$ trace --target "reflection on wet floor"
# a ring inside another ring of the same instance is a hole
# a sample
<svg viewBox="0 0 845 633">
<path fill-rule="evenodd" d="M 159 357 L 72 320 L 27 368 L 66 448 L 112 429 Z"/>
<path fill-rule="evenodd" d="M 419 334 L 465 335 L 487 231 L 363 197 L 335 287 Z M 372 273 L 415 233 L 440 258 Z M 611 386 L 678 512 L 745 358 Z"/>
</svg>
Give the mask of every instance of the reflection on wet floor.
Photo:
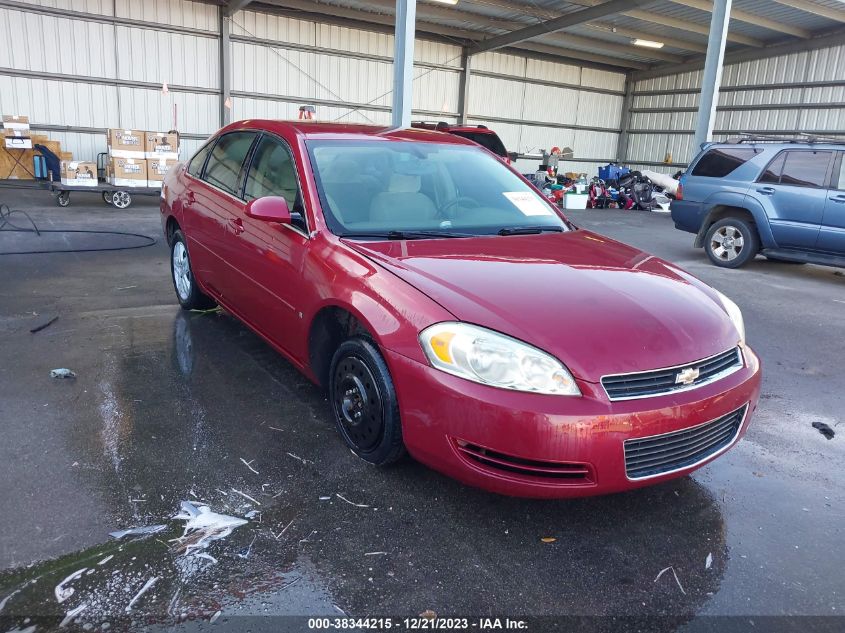
<svg viewBox="0 0 845 633">
<path fill-rule="evenodd" d="M 120 330 L 92 329 L 104 344 L 96 376 L 81 376 L 71 388 L 79 389 L 78 405 L 67 412 L 66 443 L 79 458 L 85 488 L 106 507 L 116 530 L 144 525 L 165 524 L 163 532 L 114 540 L 104 533 L 102 544 L 50 561 L 0 574 L 0 624 L 25 629 L 27 617 L 50 616 L 55 627 L 72 611 L 86 605 L 72 620 L 98 628 L 131 622 L 165 624 L 218 617 L 223 621 L 240 612 L 283 613 L 288 595 L 299 613 L 348 613 L 352 615 L 416 615 L 428 608 L 442 614 L 673 615 L 688 619 L 717 591 L 726 560 L 725 532 L 718 505 L 705 488 L 690 479 L 622 495 L 583 500 L 550 502 L 504 498 L 462 486 L 408 460 L 388 469 L 375 469 L 352 456 L 336 435 L 324 395 L 253 334 L 227 315 L 182 313 L 173 308 L 146 318 L 128 316 Z M 190 557 L 178 540 L 185 524 L 173 518 L 184 500 L 249 521 Z M 72 591 L 60 604 L 54 587 L 81 569 L 85 570 L 63 586 Z M 313 599 L 292 596 L 301 583 Z"/>
</svg>

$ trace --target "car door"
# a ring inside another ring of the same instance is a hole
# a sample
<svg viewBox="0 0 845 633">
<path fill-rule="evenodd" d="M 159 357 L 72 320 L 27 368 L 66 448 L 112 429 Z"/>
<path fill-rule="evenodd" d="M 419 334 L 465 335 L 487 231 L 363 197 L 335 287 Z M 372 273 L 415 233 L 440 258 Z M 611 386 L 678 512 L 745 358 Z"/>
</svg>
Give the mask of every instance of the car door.
<svg viewBox="0 0 845 633">
<path fill-rule="evenodd" d="M 752 190 L 766 211 L 774 238 L 778 246 L 786 248 L 812 249 L 816 247 L 827 198 L 827 185 L 834 152 L 808 149 L 784 150 L 775 157 L 763 172 Z"/>
<path fill-rule="evenodd" d="M 245 320 L 280 347 L 290 352 L 292 343 L 301 337 L 300 301 L 303 295 L 301 272 L 309 241 L 297 169 L 290 149 L 284 140 L 269 133 L 264 133 L 252 153 L 245 175 L 242 194 L 243 204 L 232 207 L 236 223 L 242 229 L 227 236 L 233 253 L 237 252 L 240 263 L 230 281 L 238 298 L 237 307 Z M 283 224 L 263 221 L 248 217 L 245 213 L 245 204 L 251 200 L 268 196 L 280 196 L 285 198 L 292 213 L 293 224 Z"/>
<path fill-rule="evenodd" d="M 845 152 L 839 151 L 836 156 L 831 183 L 831 188 L 829 189 L 817 245 L 818 250 L 840 255 L 845 255 Z"/>
<path fill-rule="evenodd" d="M 233 303 L 236 288 L 230 283 L 232 267 L 236 269 L 242 264 L 237 250 L 233 249 L 229 237 L 243 229 L 235 222 L 236 210 L 243 207 L 243 200 L 238 197 L 242 182 L 243 167 L 250 150 L 258 135 L 255 131 L 236 131 L 221 136 L 210 153 L 203 170 L 201 183 L 193 188 L 192 215 L 198 226 L 190 232 L 195 232 L 200 248 L 208 258 L 208 274 L 202 281 L 227 304 Z"/>
<path fill-rule="evenodd" d="M 188 161 L 187 173 L 182 176 L 184 184 L 174 204 L 174 210 L 179 210 L 181 226 L 187 239 L 193 272 L 207 286 L 214 275 L 216 260 L 210 249 L 210 241 L 215 232 L 215 218 L 207 213 L 206 208 L 196 203 L 197 190 L 203 187 L 202 176 L 206 162 L 217 140 L 213 138 Z"/>
</svg>

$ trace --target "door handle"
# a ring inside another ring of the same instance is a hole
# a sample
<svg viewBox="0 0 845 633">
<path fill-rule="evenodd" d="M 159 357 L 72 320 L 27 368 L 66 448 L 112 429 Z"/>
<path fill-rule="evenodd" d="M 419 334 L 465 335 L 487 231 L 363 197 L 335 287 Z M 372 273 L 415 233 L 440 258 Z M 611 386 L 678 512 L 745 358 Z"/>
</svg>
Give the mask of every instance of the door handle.
<svg viewBox="0 0 845 633">
<path fill-rule="evenodd" d="M 242 220 L 239 218 L 234 218 L 229 221 L 229 223 L 235 235 L 239 235 L 245 231 Z"/>
<path fill-rule="evenodd" d="M 841 194 L 840 195 L 832 196 L 831 195 L 830 200 L 839 203 L 845 203 L 845 195 Z"/>
<path fill-rule="evenodd" d="M 757 192 L 762 194 L 765 195 L 772 195 L 775 193 L 775 189 L 772 187 L 761 187 L 756 189 Z"/>
</svg>

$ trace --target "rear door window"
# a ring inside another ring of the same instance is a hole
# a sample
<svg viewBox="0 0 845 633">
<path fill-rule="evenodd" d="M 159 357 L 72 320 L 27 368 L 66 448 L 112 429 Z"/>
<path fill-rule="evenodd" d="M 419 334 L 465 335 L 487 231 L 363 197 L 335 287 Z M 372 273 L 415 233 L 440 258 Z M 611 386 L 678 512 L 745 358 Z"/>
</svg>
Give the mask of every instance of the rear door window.
<svg viewBox="0 0 845 633">
<path fill-rule="evenodd" d="M 790 150 L 781 153 L 773 160 L 760 177 L 760 182 L 773 183 L 785 185 L 821 188 L 827 186 L 828 176 L 828 171 L 833 152 L 829 151 Z"/>
<path fill-rule="evenodd" d="M 216 139 L 209 142 L 196 153 L 191 159 L 188 165 L 188 173 L 200 179 L 203 167 L 209 154 L 214 146 L 214 145 Z"/>
<path fill-rule="evenodd" d="M 256 137 L 256 132 L 233 132 L 222 136 L 214 147 L 206 165 L 203 179 L 212 185 L 233 195 L 238 195 L 240 184 L 240 178 L 245 159 Z"/>
<path fill-rule="evenodd" d="M 840 190 L 845 190 L 845 152 L 839 152 L 839 159 L 838 163 L 839 165 L 838 169 L 835 169 L 834 175 L 833 188 Z"/>
<path fill-rule="evenodd" d="M 696 164 L 692 171 L 692 176 L 699 176 L 719 178 L 727 176 L 756 155 L 762 150 L 750 147 L 721 147 L 708 150 Z"/>
</svg>

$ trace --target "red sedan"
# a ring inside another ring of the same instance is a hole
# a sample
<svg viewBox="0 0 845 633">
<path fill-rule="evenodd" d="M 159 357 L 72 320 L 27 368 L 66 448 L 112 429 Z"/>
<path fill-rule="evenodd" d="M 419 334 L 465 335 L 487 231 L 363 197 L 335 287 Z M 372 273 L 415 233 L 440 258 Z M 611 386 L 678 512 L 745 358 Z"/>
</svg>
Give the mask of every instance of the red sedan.
<svg viewBox="0 0 845 633">
<path fill-rule="evenodd" d="M 729 449 L 745 432 L 760 395 L 760 361 L 746 344 L 742 314 L 731 300 L 675 266 L 623 244 L 573 226 L 515 171 L 472 142 L 435 131 L 318 123 L 247 120 L 224 127 L 190 159 L 170 170 L 161 194 L 162 221 L 171 251 L 172 276 L 179 303 L 188 310 L 219 304 L 241 320 L 330 394 L 339 434 L 359 457 L 374 464 L 388 464 L 408 453 L 421 462 L 462 481 L 500 493 L 536 497 L 570 497 L 626 490 L 687 474 Z"/>
</svg>

